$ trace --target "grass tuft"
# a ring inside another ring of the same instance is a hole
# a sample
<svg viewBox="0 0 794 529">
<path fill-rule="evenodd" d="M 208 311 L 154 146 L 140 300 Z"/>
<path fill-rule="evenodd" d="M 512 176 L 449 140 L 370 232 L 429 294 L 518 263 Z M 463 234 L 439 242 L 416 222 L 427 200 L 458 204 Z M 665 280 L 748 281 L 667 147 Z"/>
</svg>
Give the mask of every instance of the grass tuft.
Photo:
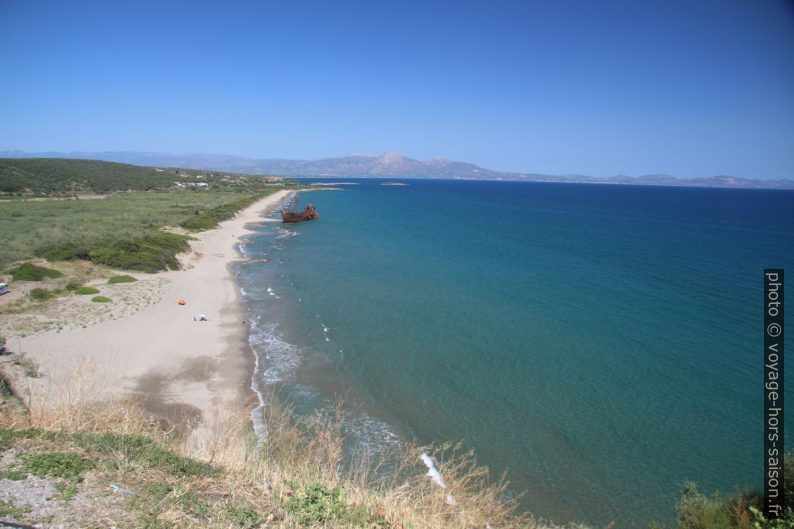
<svg viewBox="0 0 794 529">
<path fill-rule="evenodd" d="M 60 500 L 67 501 L 73 498 L 77 493 L 77 483 L 73 481 L 69 481 L 67 482 L 59 482 L 54 485 L 58 493 L 55 497 Z"/>
<path fill-rule="evenodd" d="M 107 303 L 112 302 L 112 299 L 104 296 L 94 296 L 91 300 L 92 302 L 101 303 Z"/>
<path fill-rule="evenodd" d="M 129 275 L 114 275 L 108 279 L 107 283 L 110 284 L 128 283 L 137 281 L 137 279 Z"/>
<path fill-rule="evenodd" d="M 227 508 L 227 516 L 231 524 L 235 527 L 242 529 L 252 529 L 259 526 L 262 521 L 262 519 L 255 509 L 245 506 L 231 506 Z"/>
<path fill-rule="evenodd" d="M 74 290 L 74 293 L 78 295 L 88 295 L 97 294 L 100 292 L 99 289 L 93 287 L 85 286 L 80 286 Z"/>
<path fill-rule="evenodd" d="M 16 519 L 20 519 L 32 509 L 28 506 L 19 507 L 12 501 L 8 501 L 0 500 L 0 517 L 8 517 Z"/>
</svg>

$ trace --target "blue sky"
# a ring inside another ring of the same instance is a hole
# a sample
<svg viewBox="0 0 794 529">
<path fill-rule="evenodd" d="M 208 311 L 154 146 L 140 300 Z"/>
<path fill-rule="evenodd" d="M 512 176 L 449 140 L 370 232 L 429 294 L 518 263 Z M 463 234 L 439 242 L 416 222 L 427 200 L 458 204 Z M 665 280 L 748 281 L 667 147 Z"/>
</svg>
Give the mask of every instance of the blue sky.
<svg viewBox="0 0 794 529">
<path fill-rule="evenodd" d="M 681 177 L 732 175 L 753 178 L 794 178 L 794 9 L 791 2 L 769 0 L 605 1 L 438 2 L 424 1 L 305 2 L 301 1 L 145 2 L 0 0 L 0 150 L 209 152 L 257 157 L 314 158 L 364 152 L 397 151 L 414 158 L 444 157 L 502 170 L 602 176 L 665 173 Z"/>
</svg>

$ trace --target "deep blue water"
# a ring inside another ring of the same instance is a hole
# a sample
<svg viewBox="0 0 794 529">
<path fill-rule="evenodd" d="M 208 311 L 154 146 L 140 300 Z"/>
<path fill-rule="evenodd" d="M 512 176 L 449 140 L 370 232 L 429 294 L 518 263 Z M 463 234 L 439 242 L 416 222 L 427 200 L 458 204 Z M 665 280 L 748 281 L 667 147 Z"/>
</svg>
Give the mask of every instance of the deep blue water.
<svg viewBox="0 0 794 529">
<path fill-rule="evenodd" d="M 615 519 L 620 527 L 641 527 L 654 519 L 670 522 L 681 482 L 694 479 L 703 490 L 731 492 L 744 484 L 761 487 L 762 268 L 794 268 L 794 192 L 778 191 L 459 181 L 408 181 L 408 186 L 384 186 L 378 181 L 357 180 L 342 190 L 301 193 L 301 203 L 314 202 L 322 218 L 286 228 L 277 222 L 263 225 L 244 247 L 247 257 L 268 260 L 242 264 L 239 279 L 254 324 L 251 340 L 260 358 L 259 382 L 275 387 L 303 413 L 328 404 L 341 392 L 360 409 L 347 426 L 373 450 L 387 449 L 408 435 L 422 442 L 462 441 L 497 473 L 506 469 L 515 490 L 528 490 L 524 505 L 534 513 L 561 522 L 576 520 L 603 525 Z"/>
</svg>

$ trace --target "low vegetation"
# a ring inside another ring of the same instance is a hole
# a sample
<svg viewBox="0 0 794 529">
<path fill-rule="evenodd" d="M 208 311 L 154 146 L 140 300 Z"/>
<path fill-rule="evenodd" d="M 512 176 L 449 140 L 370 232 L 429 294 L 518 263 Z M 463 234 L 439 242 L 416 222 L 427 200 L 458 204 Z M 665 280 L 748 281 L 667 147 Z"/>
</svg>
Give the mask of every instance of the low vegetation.
<svg viewBox="0 0 794 529">
<path fill-rule="evenodd" d="M 54 291 L 42 288 L 35 288 L 29 291 L 28 296 L 31 300 L 36 301 L 45 301 L 56 298 L 58 294 Z"/>
<path fill-rule="evenodd" d="M 97 295 L 99 296 L 94 296 L 91 300 L 92 302 L 101 303 L 108 303 L 112 302 L 112 299 L 104 296 L 101 296 Z"/>
<path fill-rule="evenodd" d="M 108 284 L 129 283 L 137 281 L 137 279 L 129 275 L 114 275 L 109 278 L 107 282 Z"/>
<path fill-rule="evenodd" d="M 191 232 L 214 227 L 219 221 L 233 216 L 235 212 L 267 193 L 261 190 L 252 193 L 180 191 L 118 194 L 101 200 L 17 201 L 0 202 L 0 266 L 6 266 L 13 262 L 40 257 L 53 261 L 68 260 L 83 260 L 118 269 L 154 272 L 178 267 L 176 255 L 189 249 L 189 236 L 162 230 L 166 227 L 174 227 L 186 222 Z M 40 277 L 40 273 L 24 268 L 20 277 Z"/>
<path fill-rule="evenodd" d="M 97 288 L 86 286 L 80 286 L 73 290 L 74 293 L 78 295 L 88 295 L 97 294 L 100 292 Z"/>
<path fill-rule="evenodd" d="M 7 271 L 12 277 L 14 281 L 44 281 L 48 279 L 53 279 L 62 277 L 63 275 L 60 271 L 49 268 L 38 266 L 31 263 L 23 263 Z"/>
<path fill-rule="evenodd" d="M 162 232 L 158 232 L 151 235 L 137 238 L 119 238 L 92 245 L 67 244 L 55 246 L 40 250 L 40 255 L 50 260 L 69 260 L 80 259 L 117 269 L 137 270 L 152 273 L 162 270 L 173 269 L 179 269 L 179 264 L 176 255 L 189 249 L 189 237 L 177 234 Z"/>
</svg>

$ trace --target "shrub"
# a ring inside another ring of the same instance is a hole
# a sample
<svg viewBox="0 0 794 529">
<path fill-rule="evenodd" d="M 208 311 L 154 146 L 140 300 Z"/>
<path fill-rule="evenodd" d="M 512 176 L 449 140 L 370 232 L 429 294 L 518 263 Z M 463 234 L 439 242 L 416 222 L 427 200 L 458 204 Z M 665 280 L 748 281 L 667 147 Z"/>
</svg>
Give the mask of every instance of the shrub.
<svg viewBox="0 0 794 529">
<path fill-rule="evenodd" d="M 137 281 L 137 279 L 129 275 L 116 275 L 109 278 L 107 283 L 109 284 L 128 283 Z"/>
<path fill-rule="evenodd" d="M 316 483 L 308 486 L 302 492 L 293 486 L 293 491 L 295 495 L 286 502 L 285 509 L 296 517 L 303 524 L 340 520 L 347 516 L 347 505 L 342 502 L 343 489 L 339 487 L 329 490 L 322 484 Z"/>
<path fill-rule="evenodd" d="M 103 303 L 107 303 L 112 301 L 111 298 L 110 298 L 103 296 L 94 296 L 91 300 L 92 302 Z"/>
<path fill-rule="evenodd" d="M 261 522 L 261 518 L 255 510 L 246 506 L 231 506 L 227 508 L 227 515 L 232 524 L 236 527 L 243 529 L 251 529 L 259 526 Z"/>
<path fill-rule="evenodd" d="M 70 244 L 40 249 L 38 254 L 52 260 L 86 260 L 113 268 L 128 270 L 136 270 L 151 273 L 169 269 L 175 270 L 180 268 L 175 254 L 189 250 L 188 236 L 162 232 L 142 237 L 124 237 L 90 245 Z"/>
<path fill-rule="evenodd" d="M 62 273 L 56 270 L 34 265 L 31 263 L 24 263 L 8 271 L 12 276 L 15 281 L 40 281 L 62 277 Z"/>
<path fill-rule="evenodd" d="M 300 524 L 309 524 L 336 521 L 344 522 L 355 527 L 380 527 L 382 520 L 372 517 L 366 507 L 361 505 L 351 511 L 344 499 L 344 489 L 340 486 L 330 489 L 317 482 L 306 487 L 301 492 L 295 484 L 289 483 L 294 495 L 284 504 L 284 508 L 299 520 Z"/>
<path fill-rule="evenodd" d="M 99 290 L 93 287 L 83 286 L 81 286 L 74 290 L 75 294 L 81 295 L 85 295 L 98 294 Z"/>
<path fill-rule="evenodd" d="M 55 298 L 56 296 L 55 292 L 53 291 L 41 288 L 33 288 L 28 294 L 29 298 L 35 301 L 44 301 Z"/>
</svg>

